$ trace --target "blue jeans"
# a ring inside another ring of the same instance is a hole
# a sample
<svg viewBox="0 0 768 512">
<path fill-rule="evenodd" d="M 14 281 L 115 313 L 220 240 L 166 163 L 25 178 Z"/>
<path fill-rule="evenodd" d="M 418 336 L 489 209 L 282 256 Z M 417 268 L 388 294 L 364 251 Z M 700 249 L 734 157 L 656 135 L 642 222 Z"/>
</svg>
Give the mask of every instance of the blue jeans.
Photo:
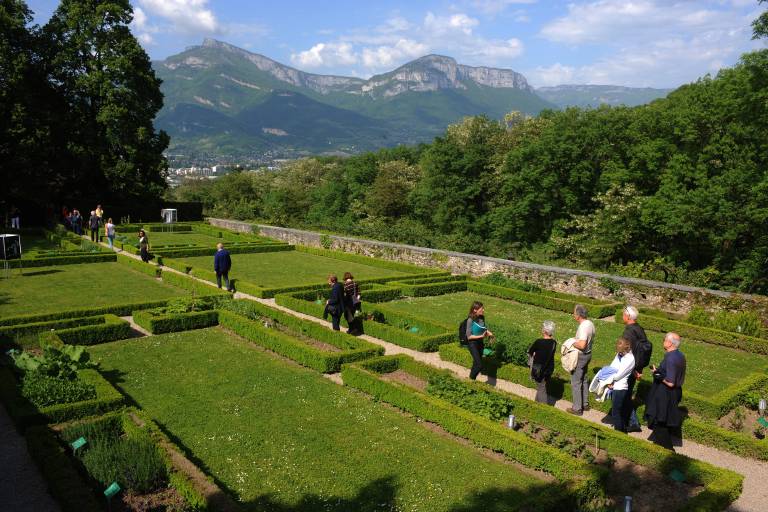
<svg viewBox="0 0 768 512">
<path fill-rule="evenodd" d="M 627 411 L 630 407 L 630 395 L 628 390 L 615 390 L 614 388 L 612 395 L 612 404 L 611 413 L 614 429 L 621 431 L 626 431 L 627 426 L 626 419 L 628 416 Z"/>
<path fill-rule="evenodd" d="M 108 240 L 109 248 L 112 249 L 113 247 L 115 236 L 116 235 L 108 235 Z"/>
</svg>

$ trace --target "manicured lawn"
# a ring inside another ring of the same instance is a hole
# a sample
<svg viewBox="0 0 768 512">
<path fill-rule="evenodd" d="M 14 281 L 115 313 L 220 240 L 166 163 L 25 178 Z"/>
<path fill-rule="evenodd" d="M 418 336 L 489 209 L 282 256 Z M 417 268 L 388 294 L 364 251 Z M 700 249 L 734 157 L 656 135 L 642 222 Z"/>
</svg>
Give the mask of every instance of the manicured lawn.
<svg viewBox="0 0 768 512">
<path fill-rule="evenodd" d="M 321 283 L 325 282 L 329 273 L 336 273 L 340 280 L 345 272 L 351 272 L 356 279 L 396 276 L 405 274 L 401 272 L 377 267 L 294 251 L 250 254 L 232 254 L 233 267 L 229 276 L 264 287 L 274 287 Z M 209 256 L 181 258 L 193 266 L 213 270 L 213 257 Z"/>
<path fill-rule="evenodd" d="M 0 279 L 0 316 L 10 316 L 61 311 L 71 309 L 123 303 L 154 300 L 186 295 L 186 291 L 163 283 L 144 274 L 137 272 L 117 263 L 86 263 L 88 264 L 66 265 L 25 269 L 23 275 L 15 268 L 10 279 Z"/>
<path fill-rule="evenodd" d="M 473 300 L 481 300 L 485 306 L 487 323 L 492 331 L 495 325 L 513 325 L 525 332 L 531 342 L 539 336 L 541 324 L 544 320 L 554 320 L 557 326 L 556 338 L 560 343 L 573 336 L 577 326 L 571 315 L 501 299 L 465 292 L 439 296 L 408 299 L 387 303 L 389 307 L 439 322 L 451 327 L 455 326 L 465 317 Z M 719 346 L 684 339 L 681 348 L 687 359 L 686 388 L 702 394 L 713 394 L 740 380 L 749 373 L 768 370 L 768 357 L 751 354 Z M 602 366 L 610 363 L 615 354 L 615 341 L 623 333 L 624 325 L 595 320 L 596 338 L 593 347 L 593 366 Z M 658 364 L 663 357 L 662 334 L 649 332 L 649 338 L 654 346 L 652 362 Z M 638 321 L 642 326 L 642 315 Z"/>
<path fill-rule="evenodd" d="M 304 368 L 298 367 L 249 346 L 247 342 L 215 328 L 111 343 L 93 347 L 90 351 L 108 377 L 172 434 L 185 449 L 209 473 L 250 510 L 334 511 L 383 510 L 433 511 L 452 510 L 515 510 L 544 490 L 542 482 L 510 465 L 485 457 L 475 449 L 432 432 L 416 421 Z"/>
<path fill-rule="evenodd" d="M 21 239 L 22 249 L 22 259 L 28 257 L 31 252 L 51 250 L 61 250 L 59 245 L 50 241 L 45 236 L 22 235 Z"/>
<path fill-rule="evenodd" d="M 194 232 L 149 232 L 147 234 L 151 245 L 155 246 L 185 244 L 199 245 L 213 247 L 219 242 L 227 242 L 219 238 L 202 233 Z M 121 233 L 130 237 L 135 234 L 131 233 Z"/>
</svg>

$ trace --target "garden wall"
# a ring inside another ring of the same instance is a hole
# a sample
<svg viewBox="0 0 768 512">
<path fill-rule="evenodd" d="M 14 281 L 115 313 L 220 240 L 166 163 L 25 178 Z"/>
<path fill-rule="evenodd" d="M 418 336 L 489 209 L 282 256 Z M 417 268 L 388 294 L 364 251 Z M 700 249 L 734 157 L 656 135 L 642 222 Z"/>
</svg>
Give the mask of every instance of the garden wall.
<svg viewBox="0 0 768 512">
<path fill-rule="evenodd" d="M 241 232 L 252 232 L 291 244 L 326 248 L 407 263 L 443 268 L 454 273 L 480 276 L 494 272 L 500 272 L 512 278 L 531 282 L 543 287 L 557 291 L 609 300 L 623 300 L 629 303 L 683 313 L 687 313 L 695 305 L 709 309 L 754 310 L 768 317 L 768 297 L 727 292 L 661 282 L 537 264 L 392 243 L 353 238 L 294 229 L 263 225 L 224 219 L 208 218 L 211 225 Z"/>
</svg>

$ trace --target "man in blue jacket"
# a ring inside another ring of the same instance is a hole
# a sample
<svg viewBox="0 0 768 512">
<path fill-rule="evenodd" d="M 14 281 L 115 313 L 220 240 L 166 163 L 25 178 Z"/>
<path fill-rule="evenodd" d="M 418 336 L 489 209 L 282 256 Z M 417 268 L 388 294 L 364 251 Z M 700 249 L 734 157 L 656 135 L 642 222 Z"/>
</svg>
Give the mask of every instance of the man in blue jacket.
<svg viewBox="0 0 768 512">
<path fill-rule="evenodd" d="M 222 288 L 222 276 L 227 290 L 231 292 L 235 290 L 231 287 L 228 275 L 232 265 L 230 254 L 224 247 L 222 242 L 217 243 L 217 251 L 214 257 L 214 270 L 215 270 L 218 288 Z"/>
</svg>

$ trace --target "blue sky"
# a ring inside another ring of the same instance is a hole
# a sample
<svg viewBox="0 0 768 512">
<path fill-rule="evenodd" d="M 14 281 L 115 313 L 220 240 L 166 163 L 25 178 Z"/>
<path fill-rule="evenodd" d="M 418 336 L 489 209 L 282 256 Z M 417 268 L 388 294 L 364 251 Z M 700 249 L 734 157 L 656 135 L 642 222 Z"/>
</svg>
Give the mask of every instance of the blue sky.
<svg viewBox="0 0 768 512">
<path fill-rule="evenodd" d="M 132 29 L 153 59 L 162 59 L 201 42 L 204 37 L 213 37 L 309 72 L 369 77 L 429 53 L 446 54 L 465 64 L 509 68 L 523 73 L 534 86 L 581 83 L 660 87 L 675 87 L 736 63 L 741 53 L 766 46 L 763 42 L 752 41 L 750 23 L 762 11 L 756 0 L 572 0 L 568 1 L 522 0 L 473 0 L 397 2 L 336 1 L 332 2 L 219 0 L 133 0 L 135 15 Z M 37 23 L 45 23 L 59 2 L 52 0 L 27 0 Z"/>
</svg>

